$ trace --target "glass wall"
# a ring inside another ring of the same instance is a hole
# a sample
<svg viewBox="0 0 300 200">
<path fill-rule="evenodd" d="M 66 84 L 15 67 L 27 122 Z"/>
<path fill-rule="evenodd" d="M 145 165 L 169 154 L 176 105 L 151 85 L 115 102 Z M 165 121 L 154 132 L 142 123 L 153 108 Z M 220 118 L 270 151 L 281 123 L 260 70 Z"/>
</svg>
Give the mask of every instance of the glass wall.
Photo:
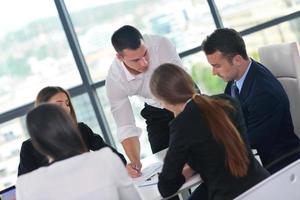
<svg viewBox="0 0 300 200">
<path fill-rule="evenodd" d="M 102 135 L 96 116 L 89 97 L 86 92 L 87 87 L 95 89 L 100 100 L 107 121 L 117 148 L 124 153 L 116 134 L 116 126 L 111 114 L 104 87 L 95 88 L 94 85 L 83 85 L 66 37 L 61 24 L 53 1 L 40 1 L 36 0 L 20 1 L 13 0 L 3 2 L 0 8 L 0 54 L 0 118 L 3 122 L 0 126 L 0 190 L 15 183 L 21 144 L 28 137 L 24 121 L 24 115 L 21 111 L 25 104 L 32 103 L 38 91 L 46 85 L 57 85 L 69 89 L 80 88 L 72 99 L 76 112 L 78 120 L 85 123 L 96 133 Z M 129 24 L 136 26 L 143 33 L 164 35 L 172 41 L 176 47 L 179 53 L 201 45 L 203 39 L 215 29 L 214 23 L 207 2 L 203 0 L 98 0 L 64 0 L 71 17 L 76 33 L 93 81 L 97 85 L 104 80 L 115 53 L 110 43 L 110 38 L 113 32 L 122 25 Z M 240 31 L 299 10 L 300 0 L 256 0 L 252 1 L 240 0 L 215 1 L 216 5 L 220 12 L 221 18 L 225 27 L 231 27 Z M 254 59 L 258 59 L 257 48 L 263 45 L 284 42 L 296 41 L 300 42 L 300 17 L 293 20 L 244 36 L 249 55 Z M 209 95 L 223 92 L 226 83 L 218 77 L 212 75 L 211 68 L 207 61 L 203 52 L 197 52 L 183 58 L 184 65 L 202 92 Z M 139 115 L 144 103 L 137 98 L 130 98 L 133 108 L 137 125 L 143 129 L 143 133 L 140 139 L 142 146 L 142 157 L 151 154 L 144 119 Z M 6 114 L 12 109 L 17 109 L 10 118 Z"/>
<path fill-rule="evenodd" d="M 100 134 L 103 138 L 102 132 L 97 121 L 96 117 L 95 112 L 92 107 L 91 102 L 87 94 L 86 93 L 72 98 L 72 102 L 75 110 L 76 112 L 77 121 L 80 122 L 82 122 L 88 125 L 93 131 L 95 133 Z"/>
<path fill-rule="evenodd" d="M 21 147 L 22 142 L 28 138 L 28 135 L 26 131 L 25 121 L 25 117 L 20 117 L 13 120 L 7 122 L 0 125 L 0 190 L 1 190 L 7 187 L 15 184 L 17 176 L 17 171 L 19 160 L 19 151 Z"/>
<path fill-rule="evenodd" d="M 299 10 L 300 8 L 300 0 L 250 0 L 252 1 L 244 0 L 215 0 L 217 6 L 219 10 L 223 23 L 224 27 L 230 27 L 234 28 L 239 31 L 246 29 L 261 23 L 266 22 L 272 19 L 286 15 Z"/>
<path fill-rule="evenodd" d="M 258 59 L 258 48 L 265 45 L 280 43 L 287 42 L 294 42 L 294 41 L 300 44 L 300 19 L 298 18 L 293 20 L 279 24 L 279 25 L 268 28 L 254 33 L 249 35 L 244 36 L 244 38 L 248 51 L 249 55 L 255 59 Z"/>
<path fill-rule="evenodd" d="M 1 56 L 0 61 L 0 113 L 32 101 L 41 87 L 48 85 L 59 85 L 66 88 L 70 88 L 82 83 L 60 22 L 57 16 L 57 12 L 53 1 L 41 1 L 37 0 L 23 1 L 12 0 L 4 3 L 0 6 L 0 25 L 1 29 L 0 38 L 0 52 Z M 34 4 L 34 12 L 31 10 Z"/>
</svg>

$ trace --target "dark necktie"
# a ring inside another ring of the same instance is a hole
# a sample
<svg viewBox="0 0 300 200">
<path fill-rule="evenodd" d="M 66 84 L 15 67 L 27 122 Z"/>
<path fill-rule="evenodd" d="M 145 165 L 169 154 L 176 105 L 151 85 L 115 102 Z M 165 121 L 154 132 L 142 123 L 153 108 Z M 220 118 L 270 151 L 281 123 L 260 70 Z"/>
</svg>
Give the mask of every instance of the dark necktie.
<svg viewBox="0 0 300 200">
<path fill-rule="evenodd" d="M 237 86 L 236 87 L 236 82 L 234 81 L 231 86 L 231 96 L 235 98 L 238 98 L 239 96 L 239 90 Z"/>
</svg>

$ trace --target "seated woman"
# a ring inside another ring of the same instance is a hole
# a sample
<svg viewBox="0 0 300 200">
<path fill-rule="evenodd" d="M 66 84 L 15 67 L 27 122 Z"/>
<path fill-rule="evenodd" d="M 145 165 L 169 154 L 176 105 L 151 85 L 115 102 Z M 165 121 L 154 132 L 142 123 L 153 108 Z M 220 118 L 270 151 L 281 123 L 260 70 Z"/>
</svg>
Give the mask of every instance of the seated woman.
<svg viewBox="0 0 300 200">
<path fill-rule="evenodd" d="M 54 104 L 44 104 L 37 107 L 28 113 L 26 120 L 27 127 L 33 146 L 51 162 L 49 166 L 42 167 L 34 171 L 18 177 L 16 185 L 16 196 L 18 200 L 51 200 L 56 199 L 97 200 L 101 199 L 106 200 L 124 200 L 141 199 L 120 158 L 107 147 L 93 152 L 89 152 L 79 131 L 77 124 L 71 116 L 62 108 Z"/>
<path fill-rule="evenodd" d="M 248 144 L 245 136 L 246 130 L 245 125 L 239 104 L 231 98 L 223 94 L 210 97 L 194 93 L 194 84 L 190 76 L 178 66 L 166 63 L 162 65 L 155 70 L 151 78 L 150 87 L 152 94 L 160 101 L 162 106 L 174 113 L 175 118 L 170 124 L 170 136 L 169 147 L 164 162 L 162 172 L 159 176 L 158 188 L 162 196 L 165 197 L 172 195 L 181 187 L 184 182 L 196 172 L 200 174 L 203 182 L 194 192 L 190 198 L 193 199 L 227 200 L 232 199 L 264 179 L 270 175 L 257 161 L 254 157 Z"/>
<path fill-rule="evenodd" d="M 67 91 L 66 91 L 60 87 L 53 87 L 49 86 L 42 89 L 38 94 L 35 103 L 36 107 L 37 106 L 43 103 L 51 103 L 56 104 L 60 106 L 71 115 L 72 119 L 77 123 L 75 112 L 69 95 Z M 20 161 L 18 169 L 18 176 L 32 171 L 42 166 L 48 165 L 48 159 L 35 150 L 32 143 L 30 138 L 22 143 L 20 154 Z M 78 125 L 81 135 L 88 149 L 95 151 L 108 146 L 104 141 L 100 135 L 96 134 L 84 123 L 80 122 Z M 126 166 L 126 160 L 123 155 L 117 152 L 114 148 L 109 146 L 113 152 L 117 153 L 122 160 Z M 46 116 L 47 114 L 42 117 Z"/>
</svg>

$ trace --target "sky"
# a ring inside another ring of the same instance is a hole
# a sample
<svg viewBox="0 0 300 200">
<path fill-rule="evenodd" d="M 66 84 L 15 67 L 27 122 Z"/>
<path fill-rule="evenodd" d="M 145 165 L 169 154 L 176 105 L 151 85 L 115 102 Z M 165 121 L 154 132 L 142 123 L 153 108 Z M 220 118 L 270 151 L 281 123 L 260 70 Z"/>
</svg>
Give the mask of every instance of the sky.
<svg viewBox="0 0 300 200">
<path fill-rule="evenodd" d="M 0 38 L 4 35 L 9 32 L 17 30 L 25 26 L 32 21 L 36 19 L 41 18 L 53 16 L 58 16 L 55 5 L 54 0 L 8 0 L 6 1 L 2 1 L 0 8 Z M 66 3 L 67 8 L 70 12 L 75 11 L 81 10 L 89 7 L 93 7 L 99 5 L 103 5 L 111 3 L 126 1 L 127 0 L 65 0 L 65 5 Z"/>
<path fill-rule="evenodd" d="M 20 0 L 10 0 L 8 1 L 3 1 L 1 6 L 0 7 L 0 28 L 1 26 L 0 36 L 1 36 L 11 31 L 17 30 L 35 19 L 43 17 L 52 16 L 58 15 L 57 14 L 55 7 L 54 1 L 48 0 L 28 0 L 24 1 Z"/>
</svg>

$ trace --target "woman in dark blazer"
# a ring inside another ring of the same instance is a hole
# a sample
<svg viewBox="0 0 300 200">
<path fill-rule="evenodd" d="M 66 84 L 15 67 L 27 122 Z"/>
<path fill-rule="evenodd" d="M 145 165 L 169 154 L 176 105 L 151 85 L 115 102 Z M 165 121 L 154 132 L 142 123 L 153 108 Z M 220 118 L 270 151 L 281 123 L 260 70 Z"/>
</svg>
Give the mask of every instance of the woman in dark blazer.
<svg viewBox="0 0 300 200">
<path fill-rule="evenodd" d="M 210 97 L 194 93 L 194 84 L 190 76 L 178 66 L 171 64 L 163 64 L 154 71 L 150 83 L 150 89 L 154 96 L 160 101 L 162 106 L 174 113 L 175 118 L 170 124 L 170 135 L 169 148 L 166 155 L 162 172 L 159 176 L 158 188 L 162 196 L 165 197 L 172 195 L 181 187 L 183 183 L 195 173 L 199 173 L 204 183 L 201 184 L 192 195 L 191 199 L 229 200 L 234 198 L 270 175 L 257 161 L 254 157 L 246 139 L 246 130 L 245 125 L 239 104 L 231 98 L 223 94 Z"/>
<path fill-rule="evenodd" d="M 38 94 L 35 103 L 36 107 L 37 106 L 43 103 L 52 103 L 56 104 L 60 106 L 70 114 L 73 120 L 77 123 L 76 115 L 69 95 L 67 91 L 60 87 L 49 86 L 42 89 Z M 42 166 L 48 165 L 48 159 L 37 151 L 33 146 L 31 139 L 28 139 L 22 143 L 20 154 L 20 161 L 18 169 L 18 176 L 32 171 Z M 126 166 L 126 160 L 122 154 L 112 147 L 106 144 L 100 135 L 94 133 L 85 123 L 79 122 L 78 125 L 81 135 L 88 149 L 93 151 L 98 150 L 104 147 L 110 147 L 114 153 L 118 155 Z"/>
</svg>

